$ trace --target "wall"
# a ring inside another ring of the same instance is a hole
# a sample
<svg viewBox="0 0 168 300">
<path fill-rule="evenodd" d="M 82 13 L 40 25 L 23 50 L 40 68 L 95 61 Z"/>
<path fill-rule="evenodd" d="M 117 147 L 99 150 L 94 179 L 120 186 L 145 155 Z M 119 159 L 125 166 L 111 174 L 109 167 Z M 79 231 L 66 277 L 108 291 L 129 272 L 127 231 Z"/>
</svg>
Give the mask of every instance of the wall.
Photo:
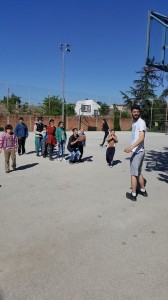
<svg viewBox="0 0 168 300">
<path fill-rule="evenodd" d="M 105 117 L 102 116 L 92 117 L 81 116 L 81 127 L 82 127 L 87 131 L 95 131 L 93 130 L 101 131 L 102 125 L 102 119 L 105 118 Z M 11 124 L 14 128 L 18 122 L 19 118 L 19 116 L 10 114 L 11 115 L 0 114 L 0 129 L 3 130 L 6 124 Z M 72 117 L 66 117 L 66 131 L 71 130 L 75 127 L 77 127 L 78 129 L 79 121 L 78 116 L 74 116 Z M 34 125 L 35 120 L 37 115 L 22 115 L 24 119 L 24 121 L 27 125 L 29 129 L 29 131 L 33 131 Z M 121 130 L 125 131 L 126 130 L 130 130 L 131 126 L 131 118 L 126 118 L 128 119 L 122 119 L 120 120 L 120 124 Z M 62 120 L 60 116 L 56 117 L 50 116 L 43 116 L 43 118 L 44 124 L 48 124 L 50 119 L 54 119 L 55 123 L 56 127 L 58 123 L 58 122 Z M 113 118 L 111 117 L 106 117 L 106 118 L 107 122 L 109 126 L 109 128 L 113 128 Z"/>
</svg>

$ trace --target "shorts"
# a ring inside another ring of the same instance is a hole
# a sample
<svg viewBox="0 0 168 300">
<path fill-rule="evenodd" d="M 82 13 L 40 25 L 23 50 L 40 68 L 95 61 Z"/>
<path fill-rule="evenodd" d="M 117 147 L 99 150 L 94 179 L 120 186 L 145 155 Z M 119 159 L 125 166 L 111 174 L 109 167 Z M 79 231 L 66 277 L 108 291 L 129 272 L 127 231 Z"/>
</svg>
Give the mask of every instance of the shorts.
<svg viewBox="0 0 168 300">
<path fill-rule="evenodd" d="M 142 166 L 145 154 L 145 151 L 142 151 L 138 153 L 133 152 L 133 153 L 130 160 L 130 171 L 131 175 L 136 176 L 142 175 L 141 174 Z"/>
</svg>

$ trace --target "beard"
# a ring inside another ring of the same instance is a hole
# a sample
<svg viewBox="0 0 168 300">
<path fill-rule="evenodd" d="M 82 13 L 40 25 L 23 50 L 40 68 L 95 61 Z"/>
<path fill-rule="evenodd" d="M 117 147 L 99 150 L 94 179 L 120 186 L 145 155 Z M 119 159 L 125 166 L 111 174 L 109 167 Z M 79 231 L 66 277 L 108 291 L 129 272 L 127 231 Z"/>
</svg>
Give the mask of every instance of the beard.
<svg viewBox="0 0 168 300">
<path fill-rule="evenodd" d="M 139 119 L 139 115 L 136 115 L 132 116 L 134 122 L 138 120 Z"/>
</svg>

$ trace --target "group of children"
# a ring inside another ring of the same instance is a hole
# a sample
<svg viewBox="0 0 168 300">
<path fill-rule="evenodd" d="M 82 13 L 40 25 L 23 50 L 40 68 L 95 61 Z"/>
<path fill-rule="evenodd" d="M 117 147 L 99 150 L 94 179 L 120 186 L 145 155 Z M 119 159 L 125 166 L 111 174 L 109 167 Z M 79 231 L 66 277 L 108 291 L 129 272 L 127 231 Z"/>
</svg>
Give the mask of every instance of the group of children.
<svg viewBox="0 0 168 300">
<path fill-rule="evenodd" d="M 60 121 L 57 128 L 55 127 L 53 118 L 49 121 L 49 125 L 44 125 L 41 117 L 37 119 L 34 126 L 35 140 L 35 146 L 36 156 L 40 156 L 40 151 L 42 157 L 45 158 L 48 156 L 50 161 L 54 161 L 53 152 L 56 145 L 57 147 L 57 156 L 56 161 L 69 161 L 70 164 L 82 162 L 83 149 L 86 144 L 86 136 L 83 129 L 82 127 L 78 133 L 77 127 L 72 130 L 73 133 L 70 137 L 68 141 L 67 148 L 70 153 L 69 159 L 65 159 L 65 147 L 67 139 L 67 135 L 64 127 L 64 123 Z M 9 124 L 5 126 L 5 131 L 0 137 L 0 153 L 4 148 L 5 164 L 5 172 L 8 173 L 10 172 L 10 156 L 12 160 L 11 168 L 16 171 L 16 151 L 21 156 L 21 149 L 23 155 L 25 152 L 25 141 L 28 135 L 27 126 L 23 122 L 23 118 L 20 118 L 20 123 L 18 124 L 13 133 L 13 127 Z M 115 150 L 115 145 L 118 141 L 116 134 L 113 128 L 109 133 L 106 139 L 107 143 L 106 156 L 106 160 L 109 167 L 112 167 Z M 25 132 L 25 136 L 23 136 L 23 132 Z M 18 126 L 21 124 L 23 126 Z M 22 141 L 19 140 L 22 139 Z"/>
<path fill-rule="evenodd" d="M 70 137 L 68 143 L 67 148 L 70 153 L 70 157 L 69 160 L 65 159 L 65 147 L 67 139 L 67 135 L 64 126 L 64 122 L 60 121 L 57 128 L 55 127 L 53 118 L 49 121 L 49 125 L 44 125 L 41 118 L 37 118 L 34 126 L 35 140 L 35 146 L 36 156 L 40 156 L 40 152 L 43 158 L 46 158 L 48 156 L 50 161 L 54 161 L 53 154 L 54 149 L 57 145 L 57 156 L 56 161 L 68 161 L 72 163 L 81 162 L 83 154 L 83 149 L 86 144 L 86 137 L 83 129 L 81 128 L 79 132 L 77 128 L 73 128 L 73 133 Z M 5 172 L 8 173 L 10 172 L 10 157 L 12 161 L 11 167 L 15 171 L 16 169 L 16 153 L 18 150 L 18 155 L 21 155 L 25 153 L 25 142 L 28 135 L 27 125 L 23 123 L 23 118 L 21 117 L 14 131 L 12 125 L 9 124 L 5 126 L 5 131 L 0 136 L 0 152 L 2 152 L 2 148 L 4 150 L 5 164 Z"/>
<path fill-rule="evenodd" d="M 61 120 L 58 124 L 58 125 L 57 129 L 54 124 L 54 120 L 52 118 L 49 122 L 49 125 L 43 125 L 42 120 L 41 118 L 38 118 L 35 123 L 34 128 L 35 138 L 35 142 L 36 156 L 40 156 L 39 152 L 41 151 L 41 155 L 45 158 L 49 155 L 49 160 L 53 162 L 53 154 L 54 148 L 57 144 L 57 156 L 56 161 L 69 161 L 65 159 L 65 147 L 67 139 L 67 135 L 64 126 L 64 124 Z M 75 128 L 74 127 L 72 136 L 69 139 L 67 148 L 71 155 L 70 156 L 69 162 L 72 163 L 80 161 L 83 155 L 83 147 L 85 146 L 86 142 L 86 137 L 83 129 L 81 128 L 79 134 L 77 128 Z M 82 141 L 81 137 L 83 137 Z"/>
</svg>

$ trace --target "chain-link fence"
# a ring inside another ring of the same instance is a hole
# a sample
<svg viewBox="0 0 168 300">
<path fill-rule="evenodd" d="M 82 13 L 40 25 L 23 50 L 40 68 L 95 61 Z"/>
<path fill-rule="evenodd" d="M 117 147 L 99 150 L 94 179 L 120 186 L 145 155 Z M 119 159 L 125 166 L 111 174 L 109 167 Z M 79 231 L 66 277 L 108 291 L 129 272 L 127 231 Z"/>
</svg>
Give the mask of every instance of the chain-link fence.
<svg viewBox="0 0 168 300">
<path fill-rule="evenodd" d="M 167 132 L 168 131 L 167 127 L 168 121 L 168 102 L 167 105 L 163 107 L 155 108 L 151 107 L 149 121 L 150 119 L 148 126 L 151 132 L 152 131 L 163 131 Z"/>
<path fill-rule="evenodd" d="M 31 106 L 32 105 L 38 106 L 42 105 L 44 99 L 50 97 L 54 96 L 58 96 L 61 100 L 62 96 L 62 91 L 60 90 L 53 89 L 42 87 L 36 87 L 30 86 L 18 85 L 7 83 L 8 84 L 2 83 L 0 83 L 0 100 L 2 100 L 4 96 L 9 97 L 13 94 L 16 96 L 20 97 L 21 101 L 22 104 L 27 103 Z M 122 98 L 113 97 L 111 96 L 94 94 L 81 92 L 74 92 L 65 90 L 64 95 L 66 103 L 73 103 L 75 104 L 77 100 L 91 99 L 97 102 L 98 101 L 104 103 L 105 103 L 109 106 L 115 103 L 116 104 L 121 104 L 123 103 Z"/>
</svg>

